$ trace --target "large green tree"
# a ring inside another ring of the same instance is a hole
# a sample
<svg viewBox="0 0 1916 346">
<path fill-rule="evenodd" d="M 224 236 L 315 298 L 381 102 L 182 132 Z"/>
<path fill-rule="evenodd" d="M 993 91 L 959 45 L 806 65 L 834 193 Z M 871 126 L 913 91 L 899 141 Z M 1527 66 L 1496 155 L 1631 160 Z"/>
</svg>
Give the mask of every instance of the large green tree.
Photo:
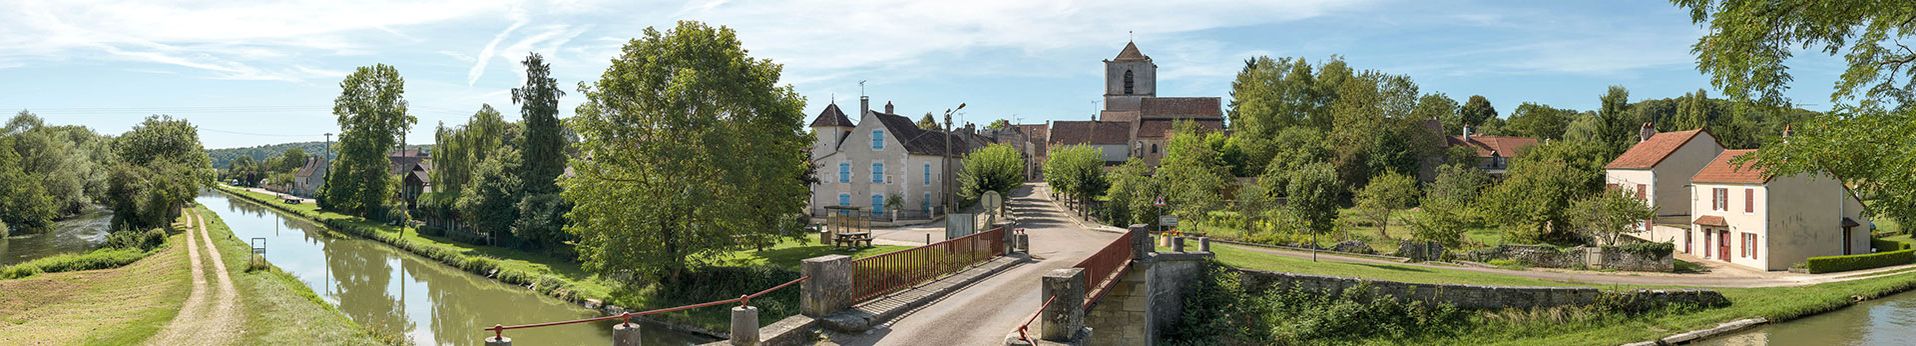
<svg viewBox="0 0 1916 346">
<path fill-rule="evenodd" d="M 35 178 L 21 169 L 20 156 L 10 149 L 15 143 L 11 136 L 0 136 L 0 225 L 0 236 L 7 236 L 9 229 L 18 230 L 12 233 L 27 233 L 25 231 L 38 231 L 50 225 L 55 214 L 54 205 L 50 196 L 46 194 L 44 187 Z"/>
<path fill-rule="evenodd" d="M 1594 245 L 1607 246 L 1619 245 L 1620 236 L 1632 231 L 1642 222 L 1654 216 L 1654 211 L 1640 199 L 1621 189 L 1612 189 L 1573 202 L 1567 212 L 1569 221 L 1574 230 L 1593 241 Z"/>
<path fill-rule="evenodd" d="M 802 212 L 808 192 L 801 179 L 807 158 L 803 149 L 810 141 L 803 128 L 803 101 L 789 85 L 778 85 L 782 67 L 767 59 L 749 57 L 732 29 L 683 20 L 667 32 L 647 27 L 642 37 L 629 41 L 597 82 L 580 87 L 585 99 L 570 124 L 580 137 L 579 152 L 569 163 L 578 176 L 561 180 L 562 198 L 573 203 L 566 231 L 578 237 L 578 251 L 586 267 L 606 275 L 634 272 L 674 280 L 689 266 L 722 252 L 744 248 L 754 237 L 766 234 L 797 234 L 791 222 Z"/>
<path fill-rule="evenodd" d="M 1550 140 L 1561 139 L 1565 131 L 1577 114 L 1576 110 L 1557 108 L 1537 103 L 1525 102 L 1515 109 L 1509 116 L 1504 130 L 1519 136 Z M 1603 143 L 1608 146 L 1608 141 Z"/>
<path fill-rule="evenodd" d="M 521 160 L 523 165 L 520 177 L 525 183 L 524 189 L 526 194 L 537 194 L 556 193 L 558 189 L 555 181 L 564 172 L 566 143 L 563 134 L 564 130 L 558 118 L 558 101 L 565 93 L 558 88 L 556 79 L 550 76 L 550 67 L 538 53 L 529 55 L 522 63 L 526 68 L 526 83 L 523 87 L 512 89 L 513 101 L 520 104 L 525 134 Z"/>
<path fill-rule="evenodd" d="M 1344 184 L 1338 180 L 1334 167 L 1328 163 L 1313 163 L 1302 167 L 1292 172 L 1288 182 L 1286 205 L 1304 224 L 1303 228 L 1314 234 L 1323 234 L 1334 230 L 1339 203 L 1338 199 L 1344 190 Z"/>
<path fill-rule="evenodd" d="M 965 201 L 976 201 L 986 191 L 996 191 L 1003 197 L 1010 197 L 1011 190 L 1023 183 L 1024 161 L 1017 149 L 1007 144 L 993 144 L 969 154 L 963 158 L 961 168 L 958 173 L 959 197 Z"/>
<path fill-rule="evenodd" d="M 1227 188 L 1233 186 L 1229 169 L 1224 165 L 1221 153 L 1206 142 L 1206 136 L 1222 136 L 1222 133 L 1204 132 L 1193 122 L 1181 121 L 1174 124 L 1174 131 L 1170 136 L 1166 155 L 1156 171 L 1157 185 L 1163 188 L 1170 213 L 1189 220 L 1203 220 L 1209 212 L 1219 210 L 1225 207 L 1223 199 Z"/>
<path fill-rule="evenodd" d="M 1536 145 L 1513 160 L 1504 181 L 1485 191 L 1477 204 L 1483 208 L 1484 214 L 1506 231 L 1506 239 L 1527 242 L 1565 242 L 1574 238 L 1567 214 L 1571 203 L 1602 189 L 1604 173 L 1603 167 L 1609 160 L 1598 143 L 1557 141 Z"/>
<path fill-rule="evenodd" d="M 1134 224 L 1156 224 L 1155 218 L 1164 212 L 1155 206 L 1155 200 L 1162 195 L 1157 186 L 1157 182 L 1150 176 L 1150 169 L 1142 159 L 1133 157 L 1106 173 L 1106 180 L 1110 183 L 1105 195 L 1108 201 L 1104 209 L 1107 222 L 1122 226 Z"/>
<path fill-rule="evenodd" d="M 1069 145 L 1051 148 L 1043 168 L 1046 181 L 1052 190 L 1063 195 L 1068 203 L 1082 203 L 1107 190 L 1109 186 L 1103 171 L 1104 162 L 1102 149 L 1084 145 Z"/>
<path fill-rule="evenodd" d="M 1480 95 L 1473 95 L 1467 99 L 1466 103 L 1460 108 L 1460 116 L 1465 126 L 1481 126 L 1486 125 L 1486 122 L 1498 117 L 1498 113 L 1493 105 L 1484 97 Z"/>
<path fill-rule="evenodd" d="M 19 156 L 19 165 L 28 175 L 33 176 L 52 200 L 52 206 L 60 216 L 77 214 L 87 208 L 102 187 L 98 182 L 104 179 L 104 165 L 95 159 L 101 156 L 89 154 L 88 150 L 103 150 L 102 146 L 88 144 L 95 141 L 102 141 L 101 136 L 86 128 L 75 126 L 46 126 L 42 119 L 30 112 L 22 111 L 8 122 L 9 131 L 16 140 L 12 146 L 3 149 L 16 151 Z"/>
<path fill-rule="evenodd" d="M 114 151 L 119 160 L 108 178 L 108 207 L 115 211 L 114 223 L 118 229 L 143 229 L 165 226 L 178 216 L 181 208 L 190 203 L 200 188 L 210 184 L 213 174 L 209 157 L 201 145 L 197 133 L 197 128 L 185 120 L 157 114 L 148 118 L 114 141 Z"/>
<path fill-rule="evenodd" d="M 387 203 L 394 195 L 398 179 L 390 172 L 389 151 L 396 149 L 406 129 L 416 122 L 416 118 L 408 113 L 408 104 L 404 97 L 404 81 L 395 67 L 383 64 L 360 67 L 340 83 L 341 93 L 335 100 L 333 111 L 341 130 L 338 158 L 329 168 L 325 184 L 319 194 L 322 207 L 360 216 L 383 218 Z"/>
</svg>

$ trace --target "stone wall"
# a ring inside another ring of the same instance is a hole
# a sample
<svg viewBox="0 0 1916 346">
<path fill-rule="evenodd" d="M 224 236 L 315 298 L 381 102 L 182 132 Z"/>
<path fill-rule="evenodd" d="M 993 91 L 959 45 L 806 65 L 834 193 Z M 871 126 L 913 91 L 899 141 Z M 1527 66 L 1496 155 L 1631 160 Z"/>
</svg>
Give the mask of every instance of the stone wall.
<svg viewBox="0 0 1916 346">
<path fill-rule="evenodd" d="M 1332 294 L 1366 284 L 1377 293 L 1390 296 L 1401 301 L 1419 301 L 1429 305 L 1447 304 L 1461 308 L 1478 309 L 1534 308 L 1590 305 L 1605 299 L 1617 299 L 1609 303 L 1625 309 L 1642 310 L 1669 304 L 1686 304 L 1715 307 L 1728 305 L 1729 301 L 1716 291 L 1700 290 L 1644 290 L 1620 292 L 1607 292 L 1594 288 L 1564 287 L 1521 287 L 1433 284 L 1418 284 L 1398 282 L 1234 269 L 1240 276 L 1241 282 L 1246 289 L 1255 292 L 1275 289 L 1290 288 Z"/>
<path fill-rule="evenodd" d="M 1484 262 L 1500 259 L 1514 260 L 1528 266 L 1550 268 L 1607 269 L 1629 271 L 1671 272 L 1674 268 L 1674 263 L 1670 255 L 1657 256 L 1621 251 L 1615 248 L 1577 247 L 1562 249 L 1546 245 L 1514 245 L 1506 244 L 1470 252 L 1465 258 L 1473 261 Z"/>
<path fill-rule="evenodd" d="M 1150 345 L 1156 340 L 1159 328 L 1174 323 L 1181 316 L 1184 290 L 1189 283 L 1194 282 L 1213 256 L 1207 252 L 1188 252 L 1184 253 L 1152 253 L 1144 259 L 1134 261 L 1132 267 L 1118 279 L 1086 316 L 1086 326 L 1092 330 L 1087 345 Z"/>
</svg>

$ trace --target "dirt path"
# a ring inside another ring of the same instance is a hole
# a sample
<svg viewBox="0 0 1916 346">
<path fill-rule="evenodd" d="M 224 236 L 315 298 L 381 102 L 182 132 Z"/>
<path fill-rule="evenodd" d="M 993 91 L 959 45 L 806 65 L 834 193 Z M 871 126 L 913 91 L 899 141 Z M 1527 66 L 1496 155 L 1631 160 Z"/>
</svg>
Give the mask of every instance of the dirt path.
<svg viewBox="0 0 1916 346">
<path fill-rule="evenodd" d="M 204 218 L 191 210 L 187 210 L 190 225 L 186 241 L 188 246 L 193 285 L 190 293 L 179 314 L 157 335 L 148 342 L 153 345 L 220 345 L 232 343 L 239 336 L 242 320 L 236 308 L 239 299 L 222 257 L 207 231 Z M 201 262 L 210 262 L 215 279 L 210 284 Z"/>
</svg>

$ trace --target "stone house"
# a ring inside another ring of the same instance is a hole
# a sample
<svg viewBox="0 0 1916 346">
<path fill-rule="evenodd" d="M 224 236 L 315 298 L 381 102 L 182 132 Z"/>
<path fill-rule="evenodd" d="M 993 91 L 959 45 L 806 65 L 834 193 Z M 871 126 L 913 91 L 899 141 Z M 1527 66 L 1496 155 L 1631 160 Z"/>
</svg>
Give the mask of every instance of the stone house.
<svg viewBox="0 0 1916 346">
<path fill-rule="evenodd" d="M 960 159 L 968 152 L 988 142 L 985 138 L 972 134 L 962 135 L 918 128 L 911 119 L 894 113 L 894 106 L 888 102 L 882 111 L 870 109 L 869 97 L 861 97 L 858 121 L 854 122 L 834 103 L 827 106 L 810 125 L 815 137 L 810 156 L 821 184 L 814 186 L 807 206 L 813 216 L 825 216 L 824 206 L 854 206 L 877 212 L 876 217 L 890 217 L 892 212 L 901 218 L 921 219 L 945 213 L 947 192 L 957 187 L 950 176 L 956 175 Z M 887 210 L 890 199 L 900 199 L 901 210 Z"/>
<path fill-rule="evenodd" d="M 416 208 L 417 198 L 426 193 L 432 192 L 429 176 L 431 165 L 429 154 L 419 149 L 406 149 L 389 153 L 390 174 L 399 177 L 401 184 L 395 195 L 406 203 L 408 209 Z"/>
<path fill-rule="evenodd" d="M 309 198 L 315 197 L 319 189 L 324 186 L 326 173 L 329 167 L 329 161 L 322 157 L 309 157 L 306 163 L 295 172 L 290 193 L 297 196 Z"/>
<path fill-rule="evenodd" d="M 1655 213 L 1655 217 L 1638 226 L 1632 237 L 1649 241 L 1675 243 L 1691 230 L 1691 178 L 1726 149 L 1705 129 L 1659 133 L 1647 122 L 1640 130 L 1640 141 L 1606 165 L 1606 184 L 1609 188 L 1627 191 L 1646 203 Z"/>
<path fill-rule="evenodd" d="M 1483 170 L 1495 179 L 1501 179 L 1508 168 L 1510 159 L 1519 155 L 1524 151 L 1538 143 L 1537 139 L 1528 137 L 1485 135 L 1474 135 L 1468 127 L 1461 135 L 1449 137 L 1445 140 L 1446 148 L 1461 146 L 1474 150 L 1476 161 L 1476 166 Z"/>
<path fill-rule="evenodd" d="M 1756 150 L 1726 150 L 1715 157 L 1691 178 L 1691 212 L 1695 217 L 1691 227 L 1675 245 L 1678 250 L 1703 258 L 1761 270 L 1784 270 L 1813 256 L 1857 254 L 1870 252 L 1868 221 L 1861 216 L 1862 202 L 1838 180 L 1827 174 L 1820 173 L 1774 176 L 1757 167 L 1732 161 Z"/>
</svg>

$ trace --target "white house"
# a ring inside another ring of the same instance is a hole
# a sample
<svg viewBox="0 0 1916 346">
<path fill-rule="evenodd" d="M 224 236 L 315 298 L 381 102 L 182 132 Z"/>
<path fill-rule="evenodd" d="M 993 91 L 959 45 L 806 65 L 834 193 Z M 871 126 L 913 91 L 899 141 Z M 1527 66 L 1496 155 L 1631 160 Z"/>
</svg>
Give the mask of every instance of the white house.
<svg viewBox="0 0 1916 346">
<path fill-rule="evenodd" d="M 1606 165 L 1606 185 L 1613 189 L 1621 189 L 1631 193 L 1654 210 L 1655 217 L 1638 226 L 1637 232 L 1629 235 L 1639 239 L 1658 242 L 1676 242 L 1691 229 L 1691 206 L 1690 179 L 1724 150 L 1713 135 L 1704 129 L 1658 133 L 1647 122 L 1640 130 L 1640 141 Z"/>
<path fill-rule="evenodd" d="M 943 131 L 919 129 L 909 118 L 893 113 L 893 106 L 888 102 L 882 112 L 870 109 L 869 98 L 861 97 L 858 122 L 853 122 L 835 103 L 827 106 L 810 125 L 816 138 L 810 156 L 821 184 L 814 187 L 808 204 L 813 216 L 824 216 L 824 206 L 855 206 L 888 217 L 897 212 L 904 218 L 923 218 L 944 210 L 947 189 L 957 189 L 947 176 L 956 175 L 960 158 L 974 148 L 981 147 L 983 140 L 976 135 L 951 135 Z M 890 210 L 888 201 L 899 198 L 901 209 Z"/>
<path fill-rule="evenodd" d="M 1691 178 L 1691 213 L 1695 215 L 1690 228 L 1675 244 L 1679 250 L 1703 258 L 1761 270 L 1785 270 L 1809 257 L 1866 253 L 1870 252 L 1868 223 L 1860 216 L 1864 205 L 1838 179 L 1822 173 L 1774 176 L 1747 164 L 1732 164 L 1733 160 L 1755 150 L 1726 150 L 1718 155 Z"/>
</svg>

